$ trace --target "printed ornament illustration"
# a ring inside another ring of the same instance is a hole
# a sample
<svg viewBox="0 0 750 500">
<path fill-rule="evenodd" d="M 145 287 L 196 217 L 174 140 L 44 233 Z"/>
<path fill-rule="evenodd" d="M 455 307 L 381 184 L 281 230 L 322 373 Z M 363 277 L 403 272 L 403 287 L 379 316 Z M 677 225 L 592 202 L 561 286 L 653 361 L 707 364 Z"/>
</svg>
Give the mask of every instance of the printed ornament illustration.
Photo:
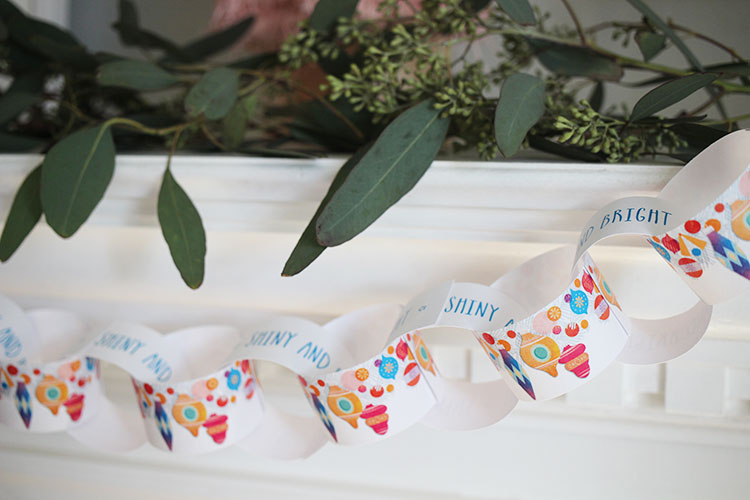
<svg viewBox="0 0 750 500">
<path fill-rule="evenodd" d="M 750 241 L 750 200 L 735 200 L 731 205 L 731 226 L 736 236 L 745 241 Z"/>
<path fill-rule="evenodd" d="M 357 420 L 360 416 L 363 409 L 361 401 L 355 394 L 350 391 L 345 390 L 338 386 L 334 385 L 330 387 L 327 402 L 329 407 L 336 416 L 344 420 L 354 428 L 358 428 Z"/>
<path fill-rule="evenodd" d="M 576 344 L 575 346 L 567 345 L 563 350 L 562 354 L 559 358 L 559 363 L 564 365 L 566 370 L 570 371 L 580 378 L 585 378 L 590 374 L 589 357 L 587 353 L 585 353 L 585 345 L 581 344 Z"/>
<path fill-rule="evenodd" d="M 211 414 L 202 425 L 207 429 L 208 435 L 213 439 L 215 443 L 220 444 L 224 442 L 228 428 L 227 421 L 228 417 L 224 415 Z"/>
<path fill-rule="evenodd" d="M 172 451 L 172 434 L 168 416 L 162 405 L 159 401 L 156 401 L 154 405 L 156 421 L 159 431 L 169 450 Z"/>
<path fill-rule="evenodd" d="M 576 314 L 586 314 L 588 310 L 589 300 L 585 293 L 579 290 L 570 290 L 570 307 L 572 312 Z"/>
<path fill-rule="evenodd" d="M 320 401 L 318 397 L 314 394 L 310 394 L 311 399 L 313 403 L 315 409 L 318 413 L 325 427 L 335 442 L 337 442 L 337 438 L 334 426 L 331 420 L 330 416 L 324 406 Z"/>
<path fill-rule="evenodd" d="M 396 359 L 392 357 L 382 356 L 378 366 L 379 370 L 379 375 L 384 379 L 395 379 L 398 372 L 398 363 Z"/>
<path fill-rule="evenodd" d="M 25 384 L 23 382 L 19 382 L 15 392 L 14 398 L 18 412 L 26 428 L 28 429 L 31 422 L 32 414 L 30 396 Z"/>
<path fill-rule="evenodd" d="M 415 354 L 417 361 L 422 368 L 423 369 L 430 372 L 434 375 L 436 374 L 433 365 L 433 361 L 429 352 L 427 349 L 425 344 L 421 337 L 415 334 L 413 336 L 414 340 Z"/>
<path fill-rule="evenodd" d="M 198 437 L 199 428 L 207 418 L 205 406 L 200 402 L 185 394 L 180 394 L 172 409 L 172 414 L 175 420 L 182 426 L 192 433 L 194 437 Z"/>
<path fill-rule="evenodd" d="M 37 400 L 50 410 L 55 415 L 57 415 L 59 408 L 67 398 L 68 394 L 68 388 L 64 382 L 51 375 L 45 375 L 40 383 L 38 384 L 35 392 Z"/>
<path fill-rule="evenodd" d="M 365 409 L 361 413 L 361 418 L 365 419 L 365 423 L 379 435 L 385 435 L 388 430 L 388 422 L 389 416 L 386 412 L 388 408 L 384 405 L 373 406 L 372 404 L 368 404 Z"/>
<path fill-rule="evenodd" d="M 420 371 L 416 362 L 412 362 L 407 364 L 404 370 L 403 376 L 405 381 L 408 386 L 414 386 L 419 383 L 420 377 Z"/>
<path fill-rule="evenodd" d="M 518 362 L 506 349 L 500 349 L 499 353 L 507 370 L 513 378 L 524 390 L 532 399 L 536 399 L 531 381 Z"/>
<path fill-rule="evenodd" d="M 72 421 L 78 421 L 81 416 L 83 408 L 84 402 L 84 395 L 75 393 L 62 403 L 65 406 L 66 410 Z"/>
<path fill-rule="evenodd" d="M 522 340 L 520 352 L 522 360 L 531 367 L 546 372 L 553 377 L 557 377 L 557 372 L 556 363 L 561 354 L 558 345 L 549 337 L 527 333 L 522 335 Z"/>
<path fill-rule="evenodd" d="M 609 318 L 610 313 L 610 309 L 608 304 L 602 295 L 597 295 L 594 302 L 594 312 L 601 320 L 605 320 Z"/>
<path fill-rule="evenodd" d="M 714 230 L 706 235 L 711 243 L 717 258 L 725 267 L 749 280 L 750 278 L 750 263 L 742 250 L 731 241 Z"/>
</svg>

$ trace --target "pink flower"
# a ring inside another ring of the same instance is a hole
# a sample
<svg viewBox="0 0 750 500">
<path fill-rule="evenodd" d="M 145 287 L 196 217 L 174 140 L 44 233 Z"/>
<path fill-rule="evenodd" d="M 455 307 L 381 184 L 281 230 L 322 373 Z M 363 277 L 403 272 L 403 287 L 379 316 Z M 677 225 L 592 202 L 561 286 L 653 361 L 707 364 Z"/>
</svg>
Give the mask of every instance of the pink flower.
<svg viewBox="0 0 750 500">
<path fill-rule="evenodd" d="M 251 15 L 255 17 L 255 22 L 245 37 L 240 43 L 242 47 L 251 52 L 263 52 L 276 51 L 287 37 L 298 30 L 299 22 L 309 17 L 318 0 L 215 0 L 215 5 L 210 25 L 215 29 L 221 29 L 229 26 Z M 360 0 L 358 7 L 358 14 L 365 18 L 375 18 L 380 16 L 376 9 L 381 0 Z M 407 15 L 412 12 L 407 5 L 402 4 L 401 9 L 402 15 Z M 411 4 L 418 8 L 422 0 L 412 0 Z"/>
</svg>

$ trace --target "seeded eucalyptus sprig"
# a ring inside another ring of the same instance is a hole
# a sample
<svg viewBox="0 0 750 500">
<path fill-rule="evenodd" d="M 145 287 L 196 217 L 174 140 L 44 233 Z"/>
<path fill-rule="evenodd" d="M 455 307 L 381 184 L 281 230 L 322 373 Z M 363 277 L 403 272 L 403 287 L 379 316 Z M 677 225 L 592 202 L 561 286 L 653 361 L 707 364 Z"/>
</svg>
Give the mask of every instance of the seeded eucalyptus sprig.
<svg viewBox="0 0 750 500">
<path fill-rule="evenodd" d="M 0 100 L 0 151 L 41 151 L 46 156 L 19 187 L 0 237 L 0 261 L 9 259 L 41 217 L 62 237 L 71 237 L 86 220 L 103 197 L 115 169 L 115 152 L 150 149 L 169 152 L 156 211 L 167 246 L 184 282 L 194 289 L 203 281 L 206 244 L 201 216 L 170 168 L 172 155 L 180 151 L 307 157 L 333 152 L 353 154 L 340 171 L 289 258 L 282 274 L 295 275 L 314 261 L 326 247 L 340 244 L 359 234 L 417 183 L 439 152 L 472 151 L 484 158 L 510 157 L 529 147 L 580 161 L 631 162 L 649 155 L 669 155 L 685 161 L 750 116 L 729 117 L 722 101 L 728 94 L 750 94 L 750 65 L 737 51 L 707 36 L 664 20 L 641 0 L 627 0 L 644 17 L 638 22 L 607 21 L 586 29 L 565 1 L 572 26 L 554 25 L 548 14 L 532 9 L 527 0 L 422 0 L 418 9 L 408 0 L 380 0 L 380 18 L 368 19 L 355 15 L 358 0 L 319 0 L 310 18 L 274 53 L 253 55 L 232 61 L 221 55 L 251 28 L 252 18 L 181 46 L 142 26 L 132 0 L 120 0 L 120 15 L 113 27 L 123 44 L 141 49 L 146 59 L 132 59 L 91 51 L 66 31 L 23 14 L 8 0 L 0 2 L 0 72 L 13 81 Z M 630 69 L 650 71 L 652 78 L 627 84 L 645 89 L 635 104 L 603 109 L 605 90 L 626 80 Z M 720 48 L 728 58 L 704 65 L 682 41 L 689 35 Z M 635 42 L 642 56 L 635 58 L 600 47 L 596 40 L 608 32 L 626 45 Z M 707 93 L 703 105 L 664 116 L 664 110 L 698 91 Z M 671 67 L 653 62 L 667 47 L 674 47 L 686 58 L 686 67 Z M 473 56 L 479 47 L 497 53 L 495 62 Z M 715 107 L 722 119 L 707 122 L 703 112 Z"/>
</svg>

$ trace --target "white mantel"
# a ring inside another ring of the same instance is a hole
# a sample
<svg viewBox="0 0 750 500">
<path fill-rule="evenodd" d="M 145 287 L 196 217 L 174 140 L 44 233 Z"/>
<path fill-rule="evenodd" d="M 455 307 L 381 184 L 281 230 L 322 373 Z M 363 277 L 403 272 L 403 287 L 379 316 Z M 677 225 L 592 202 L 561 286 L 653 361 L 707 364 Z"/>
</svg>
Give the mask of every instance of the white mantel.
<svg viewBox="0 0 750 500">
<path fill-rule="evenodd" d="M 280 278 L 281 268 L 342 160 L 289 160 L 179 156 L 173 162 L 173 174 L 195 201 L 208 230 L 207 280 L 198 292 L 187 290 L 173 266 L 155 219 L 156 195 L 166 158 L 155 156 L 121 156 L 105 199 L 79 233 L 65 241 L 40 224 L 9 262 L 0 266 L 0 290 L 27 306 L 65 307 L 77 310 L 95 327 L 115 317 L 143 322 L 164 330 L 202 322 L 220 322 L 246 326 L 267 314 L 293 314 L 320 321 L 375 302 L 404 302 L 427 287 L 449 279 L 489 284 L 512 267 L 558 244 L 575 242 L 579 228 L 596 209 L 619 197 L 639 194 L 654 195 L 679 168 L 661 165 L 593 165 L 532 161 L 522 163 L 436 162 L 415 189 L 361 236 L 338 248 L 329 249 L 310 268 L 295 278 Z M 471 432 L 442 432 L 419 426 L 377 445 L 353 448 L 328 446 L 306 461 L 274 462 L 233 449 L 202 457 L 174 457 L 147 447 L 125 456 L 111 456 L 84 449 L 66 435 L 28 435 L 0 429 L 0 497 L 5 498 L 197 498 L 204 493 L 215 497 L 410 498 L 498 498 L 746 498 L 750 482 L 750 329 L 747 296 L 719 306 L 705 339 L 685 356 L 664 365 L 641 367 L 616 365 L 577 391 L 549 403 L 522 404 L 505 420 L 489 428 Z M 644 316 L 675 313 L 695 300 L 685 285 L 640 239 L 629 238 L 594 247 L 593 254 L 628 313 Z M 428 338 L 443 374 L 478 381 L 498 376 L 473 339 L 437 334 Z M 290 373 L 264 364 L 260 376 L 268 397 L 286 408 L 309 411 Z M 40 159 L 32 156 L 0 155 L 0 214 L 6 214 L 16 187 Z M 125 405 L 134 400 L 128 379 L 116 369 L 106 369 L 105 382 L 112 398 Z"/>
</svg>

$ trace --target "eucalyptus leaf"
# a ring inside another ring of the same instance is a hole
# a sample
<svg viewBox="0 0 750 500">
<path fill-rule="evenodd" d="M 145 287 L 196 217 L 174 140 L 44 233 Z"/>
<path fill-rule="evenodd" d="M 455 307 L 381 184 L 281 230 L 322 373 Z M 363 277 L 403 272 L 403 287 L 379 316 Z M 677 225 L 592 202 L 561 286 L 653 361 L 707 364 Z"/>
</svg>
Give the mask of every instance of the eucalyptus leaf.
<svg viewBox="0 0 750 500">
<path fill-rule="evenodd" d="M 331 198 L 343 183 L 353 168 L 358 163 L 371 147 L 373 143 L 368 143 L 360 148 L 356 153 L 349 158 L 339 170 L 333 180 L 327 192 L 307 226 L 303 232 L 288 259 L 282 271 L 282 276 L 286 277 L 296 275 L 307 267 L 322 254 L 326 247 L 320 244 L 316 238 L 316 224 L 319 216 Z"/>
<path fill-rule="evenodd" d="M 309 26 L 313 29 L 319 32 L 326 32 L 333 29 L 340 17 L 351 18 L 356 11 L 358 0 L 319 0 L 316 5 L 309 19 Z"/>
<path fill-rule="evenodd" d="M 300 151 L 257 146 L 258 147 L 250 147 L 242 148 L 239 152 L 255 156 L 275 158 L 285 158 L 308 159 L 312 159 L 319 158 L 325 154 L 313 154 Z"/>
<path fill-rule="evenodd" d="M 193 62 L 201 60 L 229 48 L 243 36 L 250 28 L 254 21 L 254 17 L 247 17 L 223 30 L 211 34 L 198 40 L 192 42 L 182 48 L 181 51 L 183 61 L 188 62 Z"/>
<path fill-rule="evenodd" d="M 203 114 L 210 120 L 223 118 L 230 110 L 236 100 L 239 86 L 239 75 L 237 71 L 223 67 L 219 67 L 206 72 L 190 90 L 185 98 L 185 106 L 189 115 L 194 117 Z"/>
<path fill-rule="evenodd" d="M 1 18 L 7 27 L 10 23 L 9 22 L 13 16 L 25 16 L 22 12 L 12 1 L 8 0 L 0 0 L 0 20 Z"/>
<path fill-rule="evenodd" d="M 590 151 L 568 144 L 562 144 L 540 136 L 530 135 L 528 138 L 530 146 L 534 149 L 561 157 L 577 161 L 596 163 L 604 160 L 603 156 L 589 152 Z"/>
<path fill-rule="evenodd" d="M 76 131 L 53 146 L 44 158 L 42 169 L 41 200 L 48 224 L 62 237 L 68 237 L 75 233 L 86 220 L 102 198 L 111 180 L 114 171 L 115 149 L 110 128 L 104 125 Z"/>
<path fill-rule="evenodd" d="M 263 53 L 254 55 L 240 59 L 229 64 L 228 67 L 236 69 L 255 69 L 274 66 L 278 63 L 277 53 Z"/>
<path fill-rule="evenodd" d="M 634 38 L 643 56 L 645 61 L 649 61 L 663 50 L 666 45 L 666 37 L 665 35 L 648 31 L 638 31 Z"/>
<path fill-rule="evenodd" d="M 40 54 L 27 48 L 26 46 L 11 39 L 2 43 L 6 47 L 7 53 L 7 60 L 10 67 L 10 71 L 14 74 L 20 74 L 24 73 L 37 72 L 47 64 L 46 58 Z"/>
<path fill-rule="evenodd" d="M 8 2 L 4 0 L 0 8 L 0 14 L 8 30 L 8 36 L 12 42 L 35 54 L 39 54 L 50 60 L 63 63 L 69 66 L 79 69 L 90 69 L 95 63 L 94 59 L 73 35 L 53 24 L 26 15 Z"/>
<path fill-rule="evenodd" d="M 479 13 L 487 7 L 491 0 L 464 0 L 464 4 L 468 5 L 472 12 Z"/>
<path fill-rule="evenodd" d="M 501 9 L 515 22 L 522 25 L 532 25 L 536 24 L 536 19 L 532 8 L 527 0 L 496 0 Z"/>
<path fill-rule="evenodd" d="M 593 109 L 597 112 L 601 110 L 603 104 L 604 98 L 604 83 L 601 81 L 597 81 L 588 99 L 589 103 Z"/>
<path fill-rule="evenodd" d="M 90 70 L 96 67 L 97 61 L 84 47 L 79 44 L 65 44 L 53 38 L 34 33 L 28 39 L 29 46 L 49 59 L 73 68 L 85 70 Z"/>
<path fill-rule="evenodd" d="M 500 150 L 505 157 L 513 156 L 519 149 L 527 132 L 536 124 L 543 114 L 545 109 L 545 82 L 534 76 L 522 73 L 515 73 L 507 78 L 503 85 L 495 112 L 494 124 L 496 141 Z"/>
<path fill-rule="evenodd" d="M 181 55 L 181 50 L 175 44 L 155 33 L 140 28 L 138 15 L 134 3 L 129 0 L 120 0 L 119 5 L 119 20 L 111 25 L 118 34 L 122 44 L 128 46 L 135 46 L 144 49 L 158 49 L 163 50 L 169 54 L 179 58 Z"/>
<path fill-rule="evenodd" d="M 622 67 L 612 58 L 600 54 L 589 48 L 558 43 L 526 36 L 526 40 L 535 52 L 535 56 L 545 68 L 560 75 L 571 76 L 583 76 L 602 80 L 619 81 L 623 73 Z"/>
<path fill-rule="evenodd" d="M 41 100 L 44 86 L 44 77 L 42 73 L 35 72 L 20 75 L 16 77 L 7 91 L 0 98 L 0 126 L 13 119 L 19 114 L 37 102 Z"/>
<path fill-rule="evenodd" d="M 739 77 L 745 77 L 750 76 L 750 64 L 745 62 L 738 62 L 734 63 L 724 63 L 705 66 L 705 70 L 710 73 L 714 73 L 719 75 L 718 79 L 727 79 Z M 642 80 L 628 85 L 634 87 L 651 86 L 672 80 L 675 77 L 666 75 Z M 688 71 L 698 72 L 697 68 L 692 68 Z"/>
<path fill-rule="evenodd" d="M 692 123 L 679 123 L 669 129 L 674 132 L 687 141 L 689 148 L 696 153 L 701 151 L 729 133 L 727 130 L 723 130 L 708 126 Z"/>
<path fill-rule="evenodd" d="M 97 75 L 97 79 L 100 84 L 108 86 L 114 86 L 128 88 L 138 90 L 159 90 L 172 86 L 180 81 L 177 77 L 156 65 L 145 61 L 131 60 L 121 60 L 107 63 L 100 66 Z"/>
<path fill-rule="evenodd" d="M 425 100 L 400 115 L 386 127 L 373 145 L 356 165 L 323 209 L 316 223 L 317 240 L 324 246 L 335 246 L 352 238 L 366 228 L 410 190 L 428 169 L 444 141 L 450 122 L 449 118 L 440 118 L 440 111 L 435 109 L 433 100 Z"/>
<path fill-rule="evenodd" d="M 229 113 L 225 116 L 222 123 L 223 127 L 223 142 L 229 150 L 235 150 L 241 145 L 247 130 L 247 123 L 248 117 L 244 103 L 238 100 L 233 106 Z"/>
<path fill-rule="evenodd" d="M 5 153 L 16 152 L 28 152 L 41 149 L 50 140 L 32 136 L 6 133 L 4 132 L 0 132 L 0 151 Z"/>
<path fill-rule="evenodd" d="M 186 193 L 173 177 L 168 167 L 164 174 L 158 198 L 157 214 L 160 225 L 164 238 L 169 248 L 171 256 L 185 283 L 192 289 L 198 288 L 203 282 L 205 266 L 206 244 L 205 232 L 201 218 L 196 208 Z"/>
<path fill-rule="evenodd" d="M 29 173 L 16 193 L 12 203 L 10 211 L 6 219 L 0 241 L 0 261 L 4 262 L 8 260 L 21 244 L 38 222 L 42 214 L 42 207 L 40 198 L 41 164 Z"/>
<path fill-rule="evenodd" d="M 641 0 L 627 0 L 631 5 L 645 16 L 651 24 L 667 36 L 683 54 L 693 66 L 700 71 L 704 71 L 703 66 L 697 58 L 689 49 L 678 35 L 649 7 Z"/>
<path fill-rule="evenodd" d="M 643 14 L 650 23 L 665 34 L 683 54 L 692 66 L 696 68 L 699 72 L 707 72 L 704 66 L 676 33 L 671 29 L 669 25 L 665 22 L 641 0 L 627 0 L 631 5 Z M 715 105 L 723 119 L 728 120 L 728 115 L 721 99 L 718 98 L 719 95 L 717 90 L 707 86 L 706 91 L 713 100 Z"/>
<path fill-rule="evenodd" d="M 650 91 L 640 98 L 633 108 L 629 121 L 637 121 L 650 116 L 680 101 L 696 91 L 704 87 L 714 81 L 718 75 L 710 73 L 698 73 L 681 77 L 663 84 Z"/>
</svg>

